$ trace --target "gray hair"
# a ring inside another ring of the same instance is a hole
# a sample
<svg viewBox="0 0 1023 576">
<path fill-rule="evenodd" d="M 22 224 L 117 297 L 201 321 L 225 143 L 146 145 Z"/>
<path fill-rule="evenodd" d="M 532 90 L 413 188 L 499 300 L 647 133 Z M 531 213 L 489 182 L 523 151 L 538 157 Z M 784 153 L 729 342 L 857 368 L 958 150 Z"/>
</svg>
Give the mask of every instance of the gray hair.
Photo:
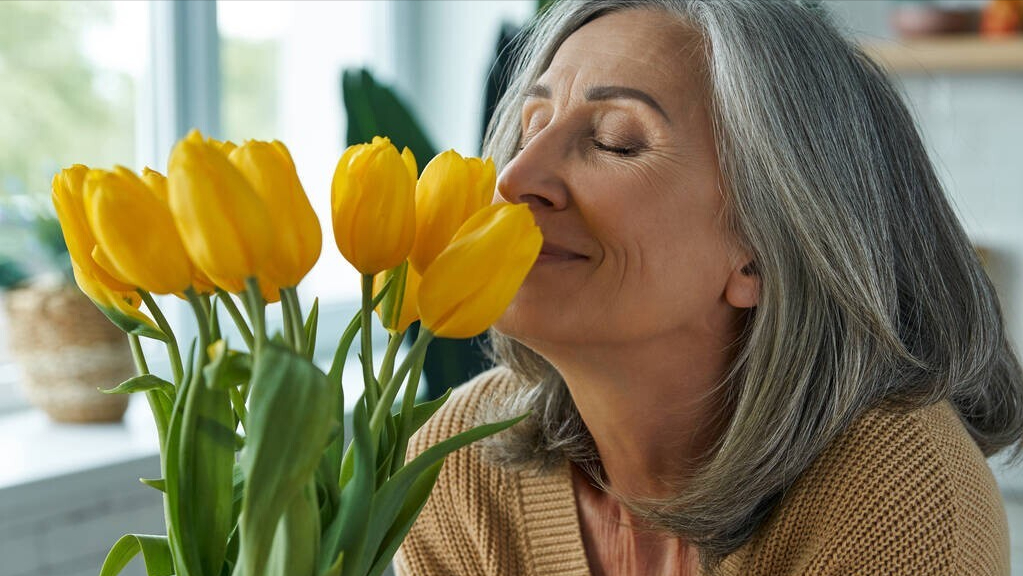
<svg viewBox="0 0 1023 576">
<path fill-rule="evenodd" d="M 840 33 L 821 10 L 793 1 L 733 0 L 561 0 L 530 26 L 525 36 L 514 78 L 489 128 L 484 151 L 503 167 L 517 150 L 524 91 L 537 80 L 567 36 L 591 20 L 610 12 L 640 8 L 664 11 L 666 19 L 694 29 L 701 36 L 727 217 L 736 235 L 752 255 L 762 284 L 759 306 L 749 314 L 740 346 L 721 385 L 732 413 L 712 453 L 670 500 L 622 501 L 649 525 L 685 538 L 700 550 L 701 563 L 708 572 L 751 537 L 790 485 L 846 427 L 866 411 L 883 404 L 906 411 L 949 399 L 985 457 L 1016 443 L 1013 459 L 1020 458 L 1023 429 L 1023 373 L 1006 335 L 996 294 L 944 193 L 909 112 L 883 71 Z M 523 385 L 490 413 L 534 411 L 529 420 L 486 443 L 490 458 L 505 465 L 548 469 L 566 460 L 600 468 L 594 443 L 557 371 L 540 356 L 510 338 L 491 331 L 494 361 L 511 369 Z"/>
</svg>

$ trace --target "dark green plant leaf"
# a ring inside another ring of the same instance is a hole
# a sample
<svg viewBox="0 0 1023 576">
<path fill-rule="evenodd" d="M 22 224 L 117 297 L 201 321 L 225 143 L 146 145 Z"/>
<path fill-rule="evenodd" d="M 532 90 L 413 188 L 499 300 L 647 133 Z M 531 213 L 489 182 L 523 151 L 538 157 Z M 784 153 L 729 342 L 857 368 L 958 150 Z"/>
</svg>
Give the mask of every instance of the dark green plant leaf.
<svg viewBox="0 0 1023 576">
<path fill-rule="evenodd" d="M 385 136 L 390 138 L 399 151 L 407 146 L 416 158 L 420 169 L 437 154 L 436 150 L 408 108 L 390 87 L 377 83 L 370 72 L 365 69 L 351 69 L 343 71 L 342 82 L 342 93 L 348 121 L 347 140 L 348 145 L 370 142 L 374 136 Z"/>
</svg>

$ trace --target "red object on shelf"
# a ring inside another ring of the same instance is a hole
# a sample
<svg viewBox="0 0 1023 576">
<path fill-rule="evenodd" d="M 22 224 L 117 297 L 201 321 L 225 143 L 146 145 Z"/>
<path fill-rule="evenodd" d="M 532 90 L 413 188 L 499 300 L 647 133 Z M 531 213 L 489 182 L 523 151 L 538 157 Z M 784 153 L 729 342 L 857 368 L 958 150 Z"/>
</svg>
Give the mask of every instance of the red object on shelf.
<svg viewBox="0 0 1023 576">
<path fill-rule="evenodd" d="M 981 14 L 980 25 L 980 33 L 985 36 L 1004 36 L 1018 34 L 1023 26 L 1023 0 L 991 0 L 984 8 Z"/>
</svg>

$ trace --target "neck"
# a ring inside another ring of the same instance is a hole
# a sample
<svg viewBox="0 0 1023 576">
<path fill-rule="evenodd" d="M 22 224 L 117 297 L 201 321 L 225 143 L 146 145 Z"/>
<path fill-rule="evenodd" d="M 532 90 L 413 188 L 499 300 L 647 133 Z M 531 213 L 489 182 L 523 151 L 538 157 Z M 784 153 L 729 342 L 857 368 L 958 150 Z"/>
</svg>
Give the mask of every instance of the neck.
<svg viewBox="0 0 1023 576">
<path fill-rule="evenodd" d="M 594 439 L 608 483 L 614 491 L 628 497 L 664 498 L 671 495 L 706 455 L 727 422 L 720 384 L 730 358 L 729 339 L 703 336 L 694 338 L 664 338 L 640 343 L 546 348 L 543 354 L 563 376 L 582 418 Z"/>
</svg>

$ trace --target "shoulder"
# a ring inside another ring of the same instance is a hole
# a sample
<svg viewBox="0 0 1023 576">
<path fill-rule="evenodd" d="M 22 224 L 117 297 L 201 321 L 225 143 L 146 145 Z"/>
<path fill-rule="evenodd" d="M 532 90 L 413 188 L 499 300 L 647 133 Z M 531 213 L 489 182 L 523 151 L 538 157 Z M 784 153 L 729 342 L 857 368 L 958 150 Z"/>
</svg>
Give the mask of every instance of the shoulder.
<svg viewBox="0 0 1023 576">
<path fill-rule="evenodd" d="M 949 402 L 944 401 L 903 413 L 883 406 L 866 413 L 838 437 L 785 493 L 775 511 L 753 541 L 763 560 L 786 557 L 789 564 L 796 562 L 791 549 L 801 550 L 797 564 L 808 573 L 962 574 L 997 575 L 1008 573 L 1008 526 L 999 489 L 989 466 Z M 778 545 L 790 549 L 787 554 Z"/>
</svg>

